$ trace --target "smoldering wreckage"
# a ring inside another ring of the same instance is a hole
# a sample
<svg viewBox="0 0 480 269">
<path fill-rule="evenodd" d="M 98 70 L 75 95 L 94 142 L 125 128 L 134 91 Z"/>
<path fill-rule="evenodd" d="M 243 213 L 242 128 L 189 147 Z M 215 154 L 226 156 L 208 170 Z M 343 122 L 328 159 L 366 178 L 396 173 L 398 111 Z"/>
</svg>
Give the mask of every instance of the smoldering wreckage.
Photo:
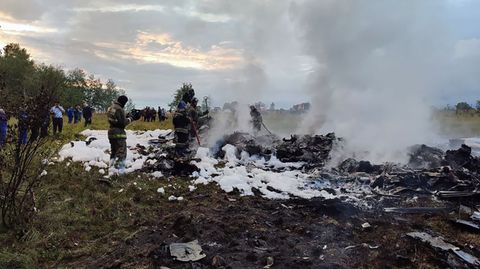
<svg viewBox="0 0 480 269">
<path fill-rule="evenodd" d="M 389 163 L 373 164 L 368 161 L 348 158 L 335 167 L 327 167 L 333 151 L 342 147 L 344 141 L 332 133 L 325 135 L 295 135 L 283 139 L 273 135 L 254 135 L 238 132 L 226 135 L 210 148 L 194 147 L 189 157 L 177 158 L 173 145 L 173 132 L 166 131 L 155 137 L 156 133 L 148 134 L 148 143 L 137 143 L 128 147 L 143 164 L 137 167 L 140 172 L 189 181 L 191 192 L 180 197 L 170 196 L 172 208 L 168 209 L 157 225 L 143 229 L 113 252 L 99 258 L 82 261 L 84 265 L 109 268 L 128 268 L 138 266 L 149 268 L 432 268 L 480 268 L 480 158 L 472 155 L 472 149 L 460 141 L 458 149 L 445 151 L 424 145 L 410 147 L 410 159 L 407 165 Z M 65 147 L 93 146 L 99 137 L 89 136 L 86 143 L 80 142 Z M 199 186 L 222 189 L 211 193 L 193 192 Z M 129 136 L 143 134 L 130 132 Z"/>
</svg>

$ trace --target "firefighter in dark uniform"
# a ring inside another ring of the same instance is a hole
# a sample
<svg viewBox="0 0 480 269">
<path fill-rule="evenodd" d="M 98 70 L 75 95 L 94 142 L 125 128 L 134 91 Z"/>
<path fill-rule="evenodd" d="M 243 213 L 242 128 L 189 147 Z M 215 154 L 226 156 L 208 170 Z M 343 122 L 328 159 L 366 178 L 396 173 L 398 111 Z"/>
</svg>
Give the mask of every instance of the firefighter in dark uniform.
<svg viewBox="0 0 480 269">
<path fill-rule="evenodd" d="M 125 162 L 127 154 L 127 145 L 126 141 L 127 137 L 125 127 L 133 121 L 140 119 L 140 113 L 132 113 L 127 116 L 125 112 L 124 107 L 128 100 L 127 96 L 121 95 L 117 100 L 113 102 L 111 107 L 109 107 L 107 111 L 108 121 L 110 126 L 108 132 L 108 136 L 111 147 L 110 160 L 110 167 L 114 167 L 118 170 L 118 174 L 122 174 L 125 173 Z"/>
<path fill-rule="evenodd" d="M 175 141 L 175 148 L 177 155 L 181 156 L 185 156 L 188 152 L 190 136 L 190 128 L 189 130 L 190 123 L 190 119 L 187 113 L 187 107 L 186 103 L 182 100 L 179 104 L 175 112 L 173 117 L 173 121 L 175 136 L 174 143 Z"/>
<path fill-rule="evenodd" d="M 261 114 L 257 109 L 254 105 L 250 106 L 250 110 L 251 122 L 253 126 L 254 135 L 255 133 L 256 135 L 259 131 L 260 132 L 263 120 Z"/>
<path fill-rule="evenodd" d="M 198 133 L 201 126 L 200 123 L 200 119 L 205 116 L 208 115 L 209 111 L 208 110 L 202 113 L 201 111 L 199 114 L 198 107 L 198 100 L 197 98 L 193 98 L 190 105 L 187 110 L 188 110 L 188 114 L 187 114 L 191 120 L 190 130 L 190 134 L 193 139 Z"/>
</svg>

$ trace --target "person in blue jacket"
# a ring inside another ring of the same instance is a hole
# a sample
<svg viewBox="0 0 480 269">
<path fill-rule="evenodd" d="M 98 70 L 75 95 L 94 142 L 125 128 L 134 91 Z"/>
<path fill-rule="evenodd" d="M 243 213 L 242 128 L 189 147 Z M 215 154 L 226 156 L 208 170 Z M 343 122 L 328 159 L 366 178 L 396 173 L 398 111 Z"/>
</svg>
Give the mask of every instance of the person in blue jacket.
<svg viewBox="0 0 480 269">
<path fill-rule="evenodd" d="M 71 124 L 73 121 L 74 116 L 75 112 L 75 110 L 71 105 L 67 110 L 68 123 Z"/>
<path fill-rule="evenodd" d="M 6 114 L 4 110 L 2 109 L 0 109 L 0 147 L 2 147 L 6 142 L 7 133 L 8 127 L 7 122 L 8 124 L 8 119 Z"/>
</svg>

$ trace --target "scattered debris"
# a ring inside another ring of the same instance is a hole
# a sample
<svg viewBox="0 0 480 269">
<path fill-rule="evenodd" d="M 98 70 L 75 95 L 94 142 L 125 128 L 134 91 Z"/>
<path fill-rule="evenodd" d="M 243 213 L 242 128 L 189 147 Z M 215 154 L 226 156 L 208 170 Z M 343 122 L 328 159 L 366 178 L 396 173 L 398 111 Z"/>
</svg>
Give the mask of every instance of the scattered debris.
<svg viewBox="0 0 480 269">
<path fill-rule="evenodd" d="M 470 221 L 464 220 L 455 220 L 455 223 L 463 226 L 472 230 L 475 230 L 476 232 L 480 232 L 480 225 L 477 224 Z"/>
<path fill-rule="evenodd" d="M 480 221 L 480 212 L 473 212 L 472 216 L 471 214 L 471 219 L 475 220 Z"/>
<path fill-rule="evenodd" d="M 266 260 L 266 264 L 263 268 L 267 269 L 273 266 L 274 265 L 274 261 L 273 257 L 267 257 Z"/>
<path fill-rule="evenodd" d="M 430 169 L 440 167 L 442 164 L 444 153 L 443 151 L 437 148 L 430 147 L 426 145 L 417 145 L 410 148 L 410 158 L 408 164 L 408 166 L 414 169 Z"/>
<path fill-rule="evenodd" d="M 436 194 L 441 198 L 457 198 L 470 197 L 478 195 L 480 195 L 480 192 L 478 191 L 471 191 L 473 192 L 467 191 L 440 191 Z"/>
<path fill-rule="evenodd" d="M 337 139 L 334 133 L 330 133 L 324 136 L 322 135 L 317 135 L 313 136 L 307 135 L 302 136 L 294 135 L 289 139 L 284 139 L 276 148 L 277 158 L 283 162 L 305 162 L 309 168 L 317 167 L 323 167 L 330 158 L 330 152 L 332 151 L 334 144 L 341 141 L 341 139 Z"/>
<path fill-rule="evenodd" d="M 446 214 L 454 210 L 453 208 L 443 207 L 444 208 L 424 207 L 419 207 L 401 208 L 397 208 L 393 207 L 391 208 L 384 208 L 385 213 L 386 212 L 392 213 L 411 214 Z"/>
<path fill-rule="evenodd" d="M 220 256 L 217 255 L 212 258 L 212 262 L 211 264 L 213 267 L 218 268 L 226 265 L 226 263 L 224 259 Z"/>
<path fill-rule="evenodd" d="M 198 261 L 206 257 L 206 256 L 203 252 L 202 247 L 199 245 L 198 240 L 196 240 L 186 243 L 173 243 L 169 245 L 169 248 L 171 256 L 175 259 L 179 261 L 185 262 L 194 261 Z"/>
<path fill-rule="evenodd" d="M 407 237 L 408 236 L 412 238 L 421 240 L 422 242 L 429 243 L 433 247 L 445 251 L 451 251 L 454 253 L 464 261 L 473 266 L 480 266 L 480 260 L 473 256 L 461 250 L 456 246 L 446 242 L 444 240 L 442 237 L 434 237 L 427 233 L 423 232 L 410 232 L 412 233 L 407 233 Z"/>
<path fill-rule="evenodd" d="M 372 227 L 371 226 L 368 222 L 366 222 L 361 225 L 363 229 L 367 229 Z"/>
</svg>

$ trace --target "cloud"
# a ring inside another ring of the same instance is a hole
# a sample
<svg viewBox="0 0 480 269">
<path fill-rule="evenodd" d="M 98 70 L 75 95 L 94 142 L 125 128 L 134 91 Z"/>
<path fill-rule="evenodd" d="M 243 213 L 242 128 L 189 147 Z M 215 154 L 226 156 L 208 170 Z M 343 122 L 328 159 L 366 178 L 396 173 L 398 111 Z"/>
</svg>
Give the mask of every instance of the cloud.
<svg viewBox="0 0 480 269">
<path fill-rule="evenodd" d="M 157 34 L 145 32 L 139 32 L 136 38 L 135 44 L 126 48 L 120 48 L 126 58 L 130 57 L 140 61 L 154 63 L 167 63 L 179 67 L 185 67 L 210 70 L 215 69 L 229 69 L 243 65 L 242 51 L 238 49 L 228 47 L 223 44 L 212 45 L 207 51 L 203 51 L 197 48 L 191 47 L 186 47 L 179 41 L 174 39 L 168 34 Z"/>
<path fill-rule="evenodd" d="M 380 87 L 390 80 L 402 82 L 398 87 L 407 85 L 398 77 L 392 77 L 392 70 L 403 67 L 412 61 L 414 67 L 402 73 L 402 77 L 428 76 L 428 88 L 442 88 L 425 97 L 434 103 L 459 97 L 473 98 L 476 80 L 473 74 L 479 64 L 474 55 L 476 50 L 475 39 L 480 38 L 478 27 L 480 6 L 477 1 L 464 1 L 460 4 L 445 0 L 403 1 L 399 3 L 372 1 L 367 4 L 341 0 L 334 6 L 331 0 L 319 1 L 295 0 L 135 0 L 1 0 L 0 5 L 0 20 L 5 26 L 0 32 L 0 46 L 10 42 L 18 42 L 29 49 L 34 58 L 44 62 L 61 65 L 67 68 L 81 67 L 104 78 L 111 78 L 133 95 L 139 105 L 152 105 L 169 102 L 174 89 L 184 82 L 192 82 L 200 94 L 213 96 L 218 105 L 231 99 L 248 97 L 248 101 L 258 99 L 287 106 L 310 98 L 312 91 L 307 89 L 320 74 L 348 89 L 354 84 L 362 88 L 367 84 Z M 340 26 L 353 23 L 354 31 L 344 31 Z M 319 38 L 318 42 L 308 42 L 308 34 Z M 428 24 L 437 20 L 440 24 Z M 409 27 L 416 24 L 423 27 Z M 323 68 L 327 73 L 318 72 Z M 449 88 L 458 89 L 454 93 Z"/>
<path fill-rule="evenodd" d="M 44 12 L 48 7 L 42 5 L 42 0 L 2 0 L 0 3 L 0 9 L 1 13 L 2 13 L 18 20 L 31 21 L 40 19 Z"/>
<path fill-rule="evenodd" d="M 14 35 L 18 35 L 36 33 L 53 33 L 58 31 L 57 29 L 53 28 L 38 26 L 34 24 L 18 23 L 9 22 L 1 20 L 0 21 L 0 26 L 3 32 L 7 34 Z"/>
</svg>

